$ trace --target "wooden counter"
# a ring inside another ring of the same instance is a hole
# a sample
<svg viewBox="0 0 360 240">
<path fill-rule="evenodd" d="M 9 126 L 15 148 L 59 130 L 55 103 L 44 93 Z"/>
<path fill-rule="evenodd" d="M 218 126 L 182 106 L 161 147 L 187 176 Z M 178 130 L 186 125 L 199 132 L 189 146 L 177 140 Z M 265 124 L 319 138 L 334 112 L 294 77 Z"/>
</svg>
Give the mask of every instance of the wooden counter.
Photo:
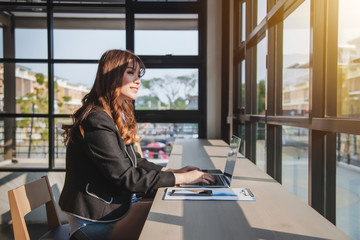
<svg viewBox="0 0 360 240">
<path fill-rule="evenodd" d="M 153 239 L 159 240 L 194 239 L 243 239 L 247 240 L 256 239 L 337 239 L 341 240 L 350 239 L 347 235 L 309 206 L 303 202 L 247 159 L 238 155 L 231 187 L 249 187 L 257 200 L 253 202 L 239 201 L 163 201 L 164 188 L 159 189 L 141 234 L 140 239 L 146 240 Z M 227 153 L 227 144 L 221 140 L 213 140 L 194 139 L 190 140 L 177 140 L 175 144 L 167 167 L 178 168 L 188 165 L 192 165 L 207 169 L 216 168 L 224 169 Z"/>
</svg>

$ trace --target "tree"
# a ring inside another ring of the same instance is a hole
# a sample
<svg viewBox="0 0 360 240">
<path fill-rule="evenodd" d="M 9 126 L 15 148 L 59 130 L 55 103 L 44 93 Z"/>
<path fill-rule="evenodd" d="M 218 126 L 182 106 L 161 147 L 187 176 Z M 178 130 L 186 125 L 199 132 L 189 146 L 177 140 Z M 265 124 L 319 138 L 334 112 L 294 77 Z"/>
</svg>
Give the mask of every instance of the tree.
<svg viewBox="0 0 360 240">
<path fill-rule="evenodd" d="M 19 97 L 16 101 L 19 106 L 22 113 L 46 113 L 48 109 L 48 79 L 42 74 L 39 73 L 35 75 L 36 83 L 34 87 L 32 92 L 27 93 L 23 96 Z M 48 139 L 49 132 L 48 125 L 48 119 L 40 118 L 35 121 L 34 122 L 34 118 L 23 118 L 19 121 L 17 121 L 17 126 L 21 129 L 25 129 L 27 138 L 29 139 L 28 154 L 28 158 L 32 157 L 31 156 L 31 151 L 37 146 L 41 146 L 41 142 Z M 60 109 L 64 107 L 64 103 L 70 101 L 71 97 L 65 95 L 64 97 L 56 99 L 57 105 Z M 55 93 L 58 93 L 60 91 L 56 82 L 55 81 L 54 88 Z M 35 138 L 34 133 L 41 135 Z M 46 145 L 42 145 L 44 146 L 44 152 L 46 152 Z"/>
<path fill-rule="evenodd" d="M 155 96 L 159 98 L 160 95 L 164 95 L 168 102 L 167 105 L 169 109 L 187 109 L 187 104 L 190 100 L 191 92 L 196 88 L 198 80 L 196 75 L 198 74 L 194 73 L 190 75 L 184 75 L 176 77 L 165 75 L 164 78 L 154 78 L 147 80 L 146 79 L 142 80 L 143 87 L 152 91 L 151 96 L 155 97 Z"/>
<path fill-rule="evenodd" d="M 257 104 L 258 114 L 265 114 L 265 96 L 266 92 L 265 85 L 265 80 L 261 80 L 258 84 L 257 91 Z"/>
</svg>

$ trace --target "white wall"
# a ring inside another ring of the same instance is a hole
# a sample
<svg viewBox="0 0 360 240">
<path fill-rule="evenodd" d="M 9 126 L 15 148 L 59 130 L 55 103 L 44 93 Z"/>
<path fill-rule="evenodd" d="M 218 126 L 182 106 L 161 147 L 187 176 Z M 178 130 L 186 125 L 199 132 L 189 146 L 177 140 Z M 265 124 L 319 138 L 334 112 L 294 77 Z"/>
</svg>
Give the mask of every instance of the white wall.
<svg viewBox="0 0 360 240">
<path fill-rule="evenodd" d="M 207 15 L 207 138 L 221 138 L 221 43 L 222 17 L 221 13 L 222 5 L 222 1 L 214 0 L 207 0 L 207 7 L 208 10 Z"/>
</svg>

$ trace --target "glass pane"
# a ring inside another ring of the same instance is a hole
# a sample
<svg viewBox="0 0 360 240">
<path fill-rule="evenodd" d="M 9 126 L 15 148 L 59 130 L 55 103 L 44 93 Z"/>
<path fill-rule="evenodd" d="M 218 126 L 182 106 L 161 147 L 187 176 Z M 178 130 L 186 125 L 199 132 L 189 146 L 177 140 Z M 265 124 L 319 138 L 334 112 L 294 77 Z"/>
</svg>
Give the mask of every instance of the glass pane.
<svg viewBox="0 0 360 240">
<path fill-rule="evenodd" d="M 65 162 L 66 148 L 64 142 L 63 144 L 64 138 L 62 135 L 64 132 L 63 128 L 62 130 L 62 125 L 65 124 L 72 124 L 72 122 L 71 118 L 56 118 L 54 119 L 55 125 L 55 129 L 54 133 L 55 137 L 54 142 L 54 150 L 55 168 L 65 168 Z"/>
<path fill-rule="evenodd" d="M 246 40 L 246 2 L 243 2 L 241 6 L 242 11 L 241 24 L 242 27 L 240 28 L 242 29 L 241 34 L 241 40 L 244 41 Z"/>
<path fill-rule="evenodd" d="M 258 9 L 257 14 L 257 24 L 258 24 L 266 17 L 267 13 L 267 0 L 257 0 Z"/>
<path fill-rule="evenodd" d="M 4 28 L 0 27 L 0 58 L 3 58 L 4 57 L 3 50 L 4 52 L 3 43 L 3 29 Z"/>
<path fill-rule="evenodd" d="M 198 69 L 146 69 L 146 72 L 141 82 L 142 84 L 135 102 L 135 109 L 138 110 L 198 110 L 198 98 L 199 94 L 198 85 Z"/>
<path fill-rule="evenodd" d="M 84 96 L 89 92 L 94 82 L 96 75 L 97 68 L 97 64 L 54 64 L 54 71 L 55 79 L 54 90 L 55 96 L 54 109 L 55 113 L 68 114 L 72 113 L 81 106 L 81 101 Z"/>
<path fill-rule="evenodd" d="M 265 37 L 258 43 L 257 48 L 257 100 L 257 114 L 265 114 L 266 104 L 266 96 L 267 74 L 266 62 L 267 50 L 267 37 Z"/>
<path fill-rule="evenodd" d="M 244 109 L 245 105 L 245 62 L 244 60 L 239 64 L 238 65 L 238 70 L 237 75 L 238 73 L 237 96 L 237 107 L 240 108 Z"/>
<path fill-rule="evenodd" d="M 139 55 L 198 55 L 198 14 L 135 14 L 135 53 Z"/>
<path fill-rule="evenodd" d="M 346 1 L 339 1 L 339 24 L 338 47 L 338 68 L 337 97 L 337 116 L 341 117 L 345 117 L 360 118 L 360 40 L 360 28 L 357 23 L 360 18 L 358 11 L 360 8 L 360 2 L 357 0 L 348 0 Z"/>
<path fill-rule="evenodd" d="M 266 134 L 266 127 L 264 123 L 257 123 L 256 126 L 257 126 L 256 131 L 256 164 L 259 168 L 265 172 L 266 172 L 266 168 L 265 170 L 266 164 L 265 165 L 266 156 L 266 146 L 265 142 Z"/>
<path fill-rule="evenodd" d="M 336 180 L 336 225 L 353 239 L 360 239 L 360 230 L 359 226 L 360 218 L 360 183 L 359 185 L 360 179 L 360 135 L 342 134 L 337 134 L 337 157 Z"/>
<path fill-rule="evenodd" d="M 308 203 L 308 137 L 309 133 L 308 129 L 301 128 L 295 127 L 283 126 L 282 133 L 282 185 L 299 198 L 306 203 Z"/>
<path fill-rule="evenodd" d="M 307 0 L 302 4 L 288 17 L 284 20 L 283 29 L 284 27 L 283 40 L 283 67 L 282 102 L 282 114 L 289 116 L 308 116 L 309 112 L 309 77 L 310 73 L 309 66 L 309 60 L 310 56 L 309 52 L 310 44 L 310 0 Z"/>
<path fill-rule="evenodd" d="M 241 143 L 240 147 L 239 152 L 244 155 L 245 154 L 244 149 L 245 151 L 245 125 L 239 124 L 238 125 L 234 125 L 235 129 L 234 130 L 234 134 L 237 136 L 241 138 Z"/>
<path fill-rule="evenodd" d="M 59 11 L 55 10 L 54 17 L 54 58 L 59 59 L 99 59 L 105 50 L 114 49 L 125 49 L 125 14 L 121 13 L 114 13 L 110 14 L 102 13 L 95 13 L 87 14 L 79 12 L 75 14 L 63 13 Z M 78 11 L 85 11 L 84 6 Z M 60 11 L 63 11 L 63 6 Z"/>
<path fill-rule="evenodd" d="M 15 42 L 15 58 L 24 58 L 47 59 L 47 44 L 46 13 L 46 9 L 45 12 L 36 12 L 38 13 L 31 12 L 27 12 L 25 16 L 23 12 L 15 14 L 22 17 L 22 19 L 16 21 L 16 26 L 14 34 Z"/>
<path fill-rule="evenodd" d="M 140 143 L 143 154 L 145 158 L 150 159 L 155 162 L 159 164 L 166 165 L 172 149 L 175 139 L 194 139 L 198 138 L 198 124 L 190 123 L 138 123 L 138 134 L 142 139 Z"/>
<path fill-rule="evenodd" d="M 244 59 L 241 63 L 241 90 L 240 88 L 241 94 L 241 100 L 240 104 L 241 108 L 244 108 L 245 110 L 245 93 L 246 95 L 245 90 L 245 63 Z"/>
<path fill-rule="evenodd" d="M 0 111 L 8 113 L 48 113 L 48 87 L 47 68 L 47 64 L 40 64 L 24 63 L 18 64 L 10 63 L 0 64 L 0 82 L 1 84 L 0 89 L 1 93 L 0 100 Z"/>
<path fill-rule="evenodd" d="M 2 118 L 0 121 L 0 157 L 1 167 L 6 167 L 23 168 L 27 167 L 46 168 L 48 167 L 48 136 L 49 132 L 48 127 L 48 118 Z M 11 143 L 6 145 L 5 143 Z"/>
</svg>

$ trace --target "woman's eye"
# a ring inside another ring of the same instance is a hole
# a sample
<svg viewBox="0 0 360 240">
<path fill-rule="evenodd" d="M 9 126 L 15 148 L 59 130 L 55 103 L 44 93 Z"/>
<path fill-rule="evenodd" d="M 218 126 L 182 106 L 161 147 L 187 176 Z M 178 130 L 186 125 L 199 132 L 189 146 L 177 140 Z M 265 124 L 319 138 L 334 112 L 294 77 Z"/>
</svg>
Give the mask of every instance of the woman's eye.
<svg viewBox="0 0 360 240">
<path fill-rule="evenodd" d="M 135 73 L 133 71 L 129 71 L 126 73 L 133 75 Z"/>
</svg>

